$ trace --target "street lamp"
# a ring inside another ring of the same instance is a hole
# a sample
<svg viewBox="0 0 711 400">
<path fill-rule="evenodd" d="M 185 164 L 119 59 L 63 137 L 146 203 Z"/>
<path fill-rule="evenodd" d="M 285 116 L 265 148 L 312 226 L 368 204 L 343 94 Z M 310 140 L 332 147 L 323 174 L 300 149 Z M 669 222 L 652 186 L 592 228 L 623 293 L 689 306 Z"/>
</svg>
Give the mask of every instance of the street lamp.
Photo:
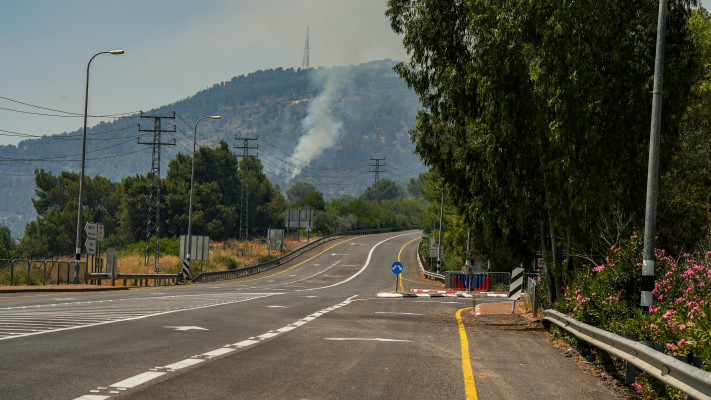
<svg viewBox="0 0 711 400">
<path fill-rule="evenodd" d="M 186 255 L 186 260 L 188 265 L 190 264 L 191 254 L 190 256 L 191 246 L 191 231 L 192 209 L 193 194 L 194 176 L 195 161 L 196 145 L 197 127 L 199 122 L 204 119 L 221 119 L 221 116 L 207 116 L 199 118 L 196 123 L 194 129 L 194 134 L 193 149 L 191 167 L 191 181 L 190 185 L 189 208 L 188 233 Z"/>
<path fill-rule="evenodd" d="M 85 158 L 86 142 L 87 119 L 88 103 L 89 75 L 89 70 L 91 62 L 95 57 L 101 54 L 114 54 L 112 55 L 124 54 L 124 50 L 114 50 L 110 51 L 100 52 L 91 57 L 87 65 L 85 100 L 85 105 L 83 125 L 82 151 L 81 164 L 81 168 L 79 184 L 78 209 L 75 254 L 75 266 L 74 283 L 78 283 L 79 264 L 81 256 L 81 230 L 82 208 L 83 191 L 84 181 Z"/>
</svg>

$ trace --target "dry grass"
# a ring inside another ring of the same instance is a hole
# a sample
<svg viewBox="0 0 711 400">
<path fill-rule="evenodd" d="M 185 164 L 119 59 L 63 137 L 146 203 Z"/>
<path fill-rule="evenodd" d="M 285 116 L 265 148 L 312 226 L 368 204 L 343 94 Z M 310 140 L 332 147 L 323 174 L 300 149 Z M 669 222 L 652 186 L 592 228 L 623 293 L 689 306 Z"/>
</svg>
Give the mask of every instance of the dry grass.
<svg viewBox="0 0 711 400">
<path fill-rule="evenodd" d="M 254 240 L 246 242 L 240 242 L 234 238 L 223 242 L 210 242 L 210 251 L 209 260 L 203 263 L 204 271 L 216 271 L 229 269 L 225 261 L 229 258 L 234 259 L 242 267 L 257 264 L 258 260 L 260 256 L 266 256 L 268 252 L 266 245 L 262 240 Z M 154 273 L 152 264 L 148 266 L 144 265 L 144 257 L 141 255 L 125 255 L 118 258 L 118 270 L 122 273 Z M 161 273 L 172 274 L 177 273 L 180 269 L 181 261 L 177 256 L 169 255 L 162 255 L 159 260 L 159 266 L 161 269 Z M 288 252 L 307 243 L 303 239 L 299 244 L 296 240 L 287 239 L 285 244 Z M 319 238 L 315 237 L 312 241 Z"/>
</svg>

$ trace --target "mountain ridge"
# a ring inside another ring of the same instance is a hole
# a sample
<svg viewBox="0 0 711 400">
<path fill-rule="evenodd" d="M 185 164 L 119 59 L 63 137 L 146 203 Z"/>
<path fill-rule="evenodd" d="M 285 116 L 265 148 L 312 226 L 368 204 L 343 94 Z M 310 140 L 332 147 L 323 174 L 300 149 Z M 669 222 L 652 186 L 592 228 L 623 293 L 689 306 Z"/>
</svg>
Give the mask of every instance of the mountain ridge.
<svg viewBox="0 0 711 400">
<path fill-rule="evenodd" d="M 215 84 L 181 100 L 146 111 L 143 115 L 170 115 L 175 110 L 176 120 L 164 119 L 162 128 L 176 125 L 176 133 L 162 135 L 161 142 L 175 141 L 176 145 L 161 147 L 161 172 L 164 177 L 168 162 L 178 153 L 191 154 L 195 120 L 207 115 L 221 115 L 223 119 L 202 121 L 198 127 L 198 146 L 216 147 L 222 139 L 235 146 L 237 137 L 258 137 L 259 149 L 249 154 L 259 154 L 269 179 L 285 190 L 294 182 L 312 182 L 328 199 L 345 195 L 356 196 L 372 183 L 372 175 L 368 167 L 369 157 L 387 158 L 384 177 L 403 182 L 426 169 L 416 155 L 408 134 L 421 104 L 392 69 L 393 60 L 380 60 L 353 66 L 310 69 L 277 68 L 257 71 Z M 43 169 L 58 173 L 63 170 L 79 172 L 81 130 L 23 141 L 16 145 L 0 146 L 0 189 L 5 195 L 0 198 L 0 223 L 9 227 L 15 237 L 22 236 L 25 224 L 36 217 L 30 199 L 34 194 L 34 170 Z M 138 124 L 143 129 L 151 129 L 153 120 L 131 115 L 109 122 L 102 122 L 87 129 L 86 175 L 100 175 L 115 181 L 149 172 L 151 163 L 151 146 L 140 145 L 138 138 L 152 142 L 152 133 L 138 132 Z M 294 153 L 298 145 L 311 131 L 316 135 L 301 147 L 306 149 L 305 155 Z M 300 171 L 292 180 L 291 174 Z M 325 141 L 333 144 L 324 147 Z"/>
</svg>

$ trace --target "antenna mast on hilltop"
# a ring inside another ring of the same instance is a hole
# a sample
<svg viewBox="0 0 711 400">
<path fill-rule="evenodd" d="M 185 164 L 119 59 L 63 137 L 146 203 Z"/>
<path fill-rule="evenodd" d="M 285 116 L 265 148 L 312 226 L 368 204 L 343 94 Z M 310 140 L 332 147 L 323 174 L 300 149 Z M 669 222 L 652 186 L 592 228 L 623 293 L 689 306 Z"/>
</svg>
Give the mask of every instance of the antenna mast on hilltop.
<svg viewBox="0 0 711 400">
<path fill-rule="evenodd" d="M 302 69 L 306 69 L 304 70 L 310 69 L 309 52 L 309 27 L 307 26 L 306 38 L 304 50 L 303 60 L 302 65 Z"/>
</svg>

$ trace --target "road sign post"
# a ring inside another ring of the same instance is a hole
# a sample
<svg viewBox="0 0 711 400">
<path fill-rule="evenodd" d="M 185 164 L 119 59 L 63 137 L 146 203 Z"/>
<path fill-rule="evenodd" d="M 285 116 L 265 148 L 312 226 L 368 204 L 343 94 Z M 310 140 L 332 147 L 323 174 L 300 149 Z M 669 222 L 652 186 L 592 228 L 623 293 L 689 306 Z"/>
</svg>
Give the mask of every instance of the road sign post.
<svg viewBox="0 0 711 400">
<path fill-rule="evenodd" d="M 400 274 L 401 274 L 403 270 L 403 266 L 401 262 L 397 261 L 392 264 L 391 268 L 392 272 L 396 275 L 396 281 L 395 292 L 397 292 L 399 282 Z"/>
</svg>

